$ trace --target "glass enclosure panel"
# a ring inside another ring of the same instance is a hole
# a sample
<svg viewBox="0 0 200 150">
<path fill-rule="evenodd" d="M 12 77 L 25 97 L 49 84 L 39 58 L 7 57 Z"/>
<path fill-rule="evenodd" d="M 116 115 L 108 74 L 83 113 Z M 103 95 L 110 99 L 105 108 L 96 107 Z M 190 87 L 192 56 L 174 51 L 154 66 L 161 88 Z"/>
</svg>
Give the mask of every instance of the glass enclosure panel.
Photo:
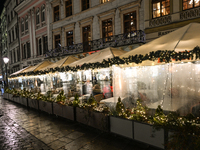
<svg viewBox="0 0 200 150">
<path fill-rule="evenodd" d="M 100 87 L 99 93 L 95 93 L 94 90 L 94 88 L 93 91 L 93 95 L 98 94 L 103 94 L 103 98 L 105 99 L 109 98 L 113 96 L 113 92 L 112 79 L 112 70 L 109 68 L 101 68 L 103 69 L 98 69 L 93 71 L 93 88 L 94 87 L 95 84 L 98 84 Z"/>
<path fill-rule="evenodd" d="M 181 115 L 185 115 L 189 113 L 191 113 L 195 115 L 196 116 L 200 116 L 199 112 L 200 108 L 199 98 L 200 94 L 200 64 L 196 63 L 183 63 L 179 64 L 173 64 L 172 69 L 172 91 L 171 89 L 172 95 L 172 106 L 174 111 L 179 111 Z"/>
<path fill-rule="evenodd" d="M 114 91 L 114 103 L 116 103 L 119 96 L 120 98 L 121 96 L 122 101 L 126 107 L 132 108 L 136 106 L 136 103 L 137 99 L 141 99 L 142 103 L 150 108 L 155 109 L 156 109 L 158 105 L 162 105 L 164 110 L 171 110 L 171 103 L 170 86 L 171 86 L 170 82 L 171 77 L 169 73 L 170 65 L 166 64 L 167 65 L 149 66 L 127 67 L 126 68 L 114 67 L 113 66 L 114 75 L 113 73 Z"/>
</svg>

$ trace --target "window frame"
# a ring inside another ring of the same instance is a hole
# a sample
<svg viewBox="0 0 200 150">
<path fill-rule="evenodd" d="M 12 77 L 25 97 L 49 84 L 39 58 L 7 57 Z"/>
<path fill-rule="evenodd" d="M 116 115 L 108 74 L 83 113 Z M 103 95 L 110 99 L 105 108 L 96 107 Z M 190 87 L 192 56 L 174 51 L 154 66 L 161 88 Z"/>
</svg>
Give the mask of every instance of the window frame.
<svg viewBox="0 0 200 150">
<path fill-rule="evenodd" d="M 36 10 L 36 29 L 38 29 L 40 25 L 40 10 L 39 6 Z"/>
<path fill-rule="evenodd" d="M 25 32 L 28 32 L 28 15 L 26 15 L 25 20 Z M 26 27 L 27 25 L 27 29 Z"/>
<path fill-rule="evenodd" d="M 23 36 L 25 29 L 24 18 L 22 18 L 21 21 L 21 32 Z"/>
<path fill-rule="evenodd" d="M 60 20 L 60 5 L 57 5 L 53 7 L 53 18 L 54 22 L 56 22 Z M 57 16 L 54 14 L 58 13 L 58 19 L 54 18 Z M 55 8 L 58 7 L 58 10 L 55 11 Z"/>
<path fill-rule="evenodd" d="M 82 27 L 82 37 L 83 41 L 82 42 L 83 46 L 83 50 L 85 53 L 84 48 L 85 47 L 86 47 L 88 52 L 89 50 L 90 52 L 91 48 L 92 34 L 92 29 L 90 23 L 89 25 L 83 26 Z M 90 32 L 90 40 L 84 41 L 86 39 L 84 37 L 84 33 L 87 33 L 88 34 Z M 90 27 L 90 31 L 85 32 L 84 32 L 84 28 L 87 28 L 85 27 Z M 87 43 L 88 41 L 88 45 Z"/>
<path fill-rule="evenodd" d="M 132 19 L 135 20 L 135 27 L 137 31 L 137 11 L 136 10 L 131 12 L 125 13 L 123 15 L 123 33 L 127 33 L 129 32 L 125 32 L 125 22 L 131 22 L 131 21 L 130 17 L 128 21 L 125 20 L 125 15 L 133 13 L 135 13 L 135 18 Z M 131 26 L 129 23 L 129 28 L 131 28 Z M 134 32 L 130 30 L 129 34 L 130 32 Z"/>
<path fill-rule="evenodd" d="M 69 30 L 71 31 L 67 31 L 66 34 L 66 46 L 69 46 L 74 45 L 74 32 L 73 30 Z M 71 42 L 71 38 L 73 43 L 73 44 L 69 45 L 68 43 L 70 42 L 68 42 L 69 38 Z M 68 36 L 68 32 L 72 32 L 72 35 Z"/>
<path fill-rule="evenodd" d="M 27 42 L 26 45 L 27 52 L 26 50 L 27 54 L 27 59 L 30 58 L 31 58 L 31 51 L 30 42 Z"/>
<path fill-rule="evenodd" d="M 195 0 L 193 0 L 193 3 L 191 8 L 184 9 L 184 0 L 182 0 L 182 9 L 183 11 L 191 9 L 200 7 L 200 0 L 199 2 L 199 6 L 196 6 L 195 8 Z M 190 0 L 185 1 L 188 3 L 189 3 Z"/>
<path fill-rule="evenodd" d="M 14 29 L 11 29 L 12 33 L 12 41 L 16 40 L 15 39 L 14 33 Z"/>
<path fill-rule="evenodd" d="M 65 17 L 69 17 L 73 15 L 73 0 L 67 0 L 65 2 Z M 71 7 L 71 14 L 69 15 L 67 15 L 67 12 L 70 12 L 66 10 L 69 8 L 70 9 Z M 67 2 L 70 1 L 71 1 L 71 4 L 67 5 Z"/>
<path fill-rule="evenodd" d="M 22 48 L 23 52 L 22 55 L 22 59 L 26 59 L 27 58 L 26 51 L 26 43 L 23 44 L 23 50 Z"/>
<path fill-rule="evenodd" d="M 90 8 L 90 2 L 91 4 L 90 0 L 85 0 L 81 0 L 81 11 L 84 11 Z M 88 7 L 84 9 L 83 7 L 86 6 Z M 83 4 L 84 1 L 85 1 L 87 3 Z"/>
<path fill-rule="evenodd" d="M 112 0 L 100 0 L 100 3 L 103 4 L 111 1 Z"/>
<path fill-rule="evenodd" d="M 45 22 L 46 19 L 45 14 L 46 9 L 44 3 L 41 7 L 41 21 L 42 23 Z"/>
<path fill-rule="evenodd" d="M 61 44 L 61 34 L 56 34 L 54 36 L 54 46 L 55 48 L 59 48 L 58 45 L 57 41 L 60 41 L 59 43 Z M 58 36 L 59 35 L 59 40 L 55 38 L 57 37 L 55 36 Z M 57 44 L 56 45 L 56 43 L 57 43 Z"/>
<path fill-rule="evenodd" d="M 37 56 L 39 56 L 43 55 L 42 44 L 42 38 L 40 38 L 42 37 L 38 38 L 37 43 L 38 43 L 37 52 Z"/>
<path fill-rule="evenodd" d="M 112 18 L 109 18 L 101 21 L 102 23 L 102 27 L 101 25 L 102 31 L 102 38 L 106 40 L 103 40 L 106 42 L 111 40 L 111 38 L 113 35 L 113 22 Z M 112 21 L 111 28 L 112 26 L 112 30 L 111 33 L 112 31 L 112 36 L 107 36 L 107 37 L 103 35 L 107 34 L 107 35 L 111 32 L 109 31 L 108 30 L 109 25 L 107 24 L 108 25 L 103 25 L 103 22 L 107 21 L 107 23 L 110 19 Z M 104 26 L 106 28 L 107 26 L 107 31 L 104 32 L 104 28 L 103 30 Z"/>
<path fill-rule="evenodd" d="M 168 1 L 168 0 L 152 0 L 152 17 L 153 19 L 161 17 L 166 16 L 171 14 L 171 6 L 170 8 L 171 4 L 171 0 L 169 0 L 169 2 L 169 6 L 163 8 L 165 8 L 165 9 L 169 7 L 169 13 L 166 15 L 162 15 L 162 2 L 165 1 L 165 2 Z M 153 6 L 155 3 L 159 3 L 158 2 L 160 3 L 160 10 L 159 8 L 160 12 L 160 16 L 156 17 L 154 17 L 154 13 Z"/>
<path fill-rule="evenodd" d="M 46 35 L 44 36 L 43 37 L 43 54 L 47 52 L 45 51 L 48 51 L 48 36 Z"/>
</svg>

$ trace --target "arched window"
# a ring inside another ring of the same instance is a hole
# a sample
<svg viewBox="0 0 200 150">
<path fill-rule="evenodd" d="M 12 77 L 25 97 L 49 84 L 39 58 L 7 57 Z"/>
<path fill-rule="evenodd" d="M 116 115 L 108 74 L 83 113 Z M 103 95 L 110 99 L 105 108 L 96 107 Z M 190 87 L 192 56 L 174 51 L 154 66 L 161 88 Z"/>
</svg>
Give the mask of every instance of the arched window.
<svg viewBox="0 0 200 150">
<path fill-rule="evenodd" d="M 28 30 L 28 16 L 26 16 L 25 19 L 25 30 Z"/>
<path fill-rule="evenodd" d="M 40 11 L 38 7 L 36 13 L 36 25 L 40 23 L 40 18 L 39 15 L 40 17 L 40 12 L 38 11 Z"/>
<path fill-rule="evenodd" d="M 42 10 L 41 15 L 41 22 L 44 22 L 45 20 L 45 5 L 42 5 L 41 8 L 41 12 Z"/>
<path fill-rule="evenodd" d="M 21 18 L 21 32 L 24 32 L 24 18 Z"/>
</svg>

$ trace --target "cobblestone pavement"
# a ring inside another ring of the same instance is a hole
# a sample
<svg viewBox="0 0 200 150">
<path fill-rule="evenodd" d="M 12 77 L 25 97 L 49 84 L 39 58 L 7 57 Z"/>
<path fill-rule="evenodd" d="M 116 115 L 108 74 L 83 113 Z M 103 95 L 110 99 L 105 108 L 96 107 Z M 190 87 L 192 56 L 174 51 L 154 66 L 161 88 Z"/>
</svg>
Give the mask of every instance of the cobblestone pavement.
<svg viewBox="0 0 200 150">
<path fill-rule="evenodd" d="M 55 116 L 29 109 L 18 104 L 11 102 L 0 97 L 0 150 L 48 150 L 54 149 L 62 150 L 66 149 L 71 150 L 137 150 L 150 149 L 150 148 L 138 143 L 136 143 L 132 140 L 115 135 L 110 133 L 102 132 L 84 125 L 72 121 L 59 118 Z"/>
</svg>

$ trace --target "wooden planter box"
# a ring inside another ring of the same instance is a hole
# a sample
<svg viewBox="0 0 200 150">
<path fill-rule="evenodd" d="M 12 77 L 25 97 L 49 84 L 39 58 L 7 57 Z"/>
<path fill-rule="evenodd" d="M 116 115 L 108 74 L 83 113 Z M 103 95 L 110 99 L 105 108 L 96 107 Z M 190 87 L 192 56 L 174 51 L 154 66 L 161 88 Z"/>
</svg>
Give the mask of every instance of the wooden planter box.
<svg viewBox="0 0 200 150">
<path fill-rule="evenodd" d="M 53 114 L 57 115 L 58 116 L 63 117 L 63 105 L 55 103 L 53 103 Z"/>
<path fill-rule="evenodd" d="M 39 109 L 42 111 L 46 112 L 50 114 L 53 114 L 53 106 L 52 102 L 42 101 L 40 99 L 39 104 Z"/>
<path fill-rule="evenodd" d="M 39 100 L 33 99 L 28 98 L 28 106 L 31 108 L 39 110 Z"/>
<path fill-rule="evenodd" d="M 20 104 L 26 106 L 28 106 L 28 99 L 24 97 L 20 97 Z"/>
<path fill-rule="evenodd" d="M 76 107 L 70 106 L 65 105 L 64 107 L 63 105 L 63 117 L 70 120 L 76 121 Z"/>
<path fill-rule="evenodd" d="M 74 107 L 72 106 L 62 105 L 57 103 L 53 103 L 53 113 L 58 116 L 68 119 L 73 120 L 74 122 L 75 118 L 75 112 L 76 112 Z"/>
<path fill-rule="evenodd" d="M 3 97 L 4 99 L 8 99 L 8 93 L 3 93 Z"/>
<path fill-rule="evenodd" d="M 13 95 L 12 94 L 8 94 L 8 99 L 12 101 L 13 101 Z"/>
<path fill-rule="evenodd" d="M 76 108 L 76 121 L 87 125 L 104 131 L 109 131 L 109 119 L 107 115 L 106 117 L 104 113 L 101 113 L 93 111 L 89 111 L 89 110 L 77 107 Z"/>
<path fill-rule="evenodd" d="M 20 97 L 13 97 L 13 101 L 17 103 L 21 102 L 20 101 Z"/>
<path fill-rule="evenodd" d="M 156 147 L 163 149 L 166 147 L 164 147 L 165 139 L 164 129 L 157 130 L 151 125 L 143 123 L 135 122 L 134 123 L 134 140 L 136 140 L 153 146 Z"/>
<path fill-rule="evenodd" d="M 133 121 L 131 120 L 126 119 L 118 117 L 110 116 L 110 131 L 113 133 L 129 138 L 133 139 Z"/>
</svg>

